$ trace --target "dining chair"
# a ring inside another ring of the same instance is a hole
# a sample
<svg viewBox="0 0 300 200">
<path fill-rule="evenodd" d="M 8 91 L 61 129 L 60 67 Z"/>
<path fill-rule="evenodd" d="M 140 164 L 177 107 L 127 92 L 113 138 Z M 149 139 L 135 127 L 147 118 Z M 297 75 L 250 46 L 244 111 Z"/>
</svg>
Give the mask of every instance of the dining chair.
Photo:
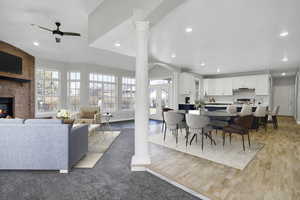
<svg viewBox="0 0 300 200">
<path fill-rule="evenodd" d="M 237 106 L 235 105 L 228 105 L 226 109 L 227 112 L 232 114 L 236 114 L 237 112 Z"/>
<path fill-rule="evenodd" d="M 227 125 L 229 126 L 224 127 L 223 132 L 223 146 L 225 145 L 225 141 L 226 133 L 229 133 L 230 139 L 230 144 L 231 142 L 231 135 L 233 134 L 237 134 L 242 136 L 242 141 L 243 149 L 245 152 L 244 135 L 247 135 L 248 137 L 248 141 L 249 147 L 250 149 L 250 137 L 249 130 L 251 129 L 254 117 L 252 115 L 248 115 L 246 116 L 241 116 L 235 119 L 233 124 Z"/>
<path fill-rule="evenodd" d="M 206 116 L 190 114 L 186 114 L 186 121 L 189 133 L 193 133 L 193 136 L 190 142 L 190 146 L 191 145 L 194 138 L 197 140 L 197 134 L 201 134 L 201 147 L 203 152 L 203 150 L 204 142 L 203 144 L 204 139 L 204 135 L 211 139 L 211 145 L 213 142 L 216 146 L 216 142 L 213 140 L 212 135 L 212 130 L 213 130 L 209 125 L 210 121 L 208 117 Z M 187 135 L 186 146 L 188 142 L 188 134 Z"/>
<path fill-rule="evenodd" d="M 217 135 L 218 131 L 219 130 L 223 130 L 223 128 L 229 124 L 231 120 L 231 117 L 210 117 L 210 125 L 215 131 Z"/>
<path fill-rule="evenodd" d="M 267 108 L 266 106 L 262 106 L 258 105 L 256 109 L 254 113 L 253 112 L 255 127 L 257 132 L 260 126 L 263 126 L 265 130 L 266 132 L 267 130 L 267 119 L 268 117 L 267 112 Z"/>
<path fill-rule="evenodd" d="M 173 111 L 169 111 L 164 113 L 165 121 L 164 139 L 164 142 L 166 138 L 166 134 L 167 130 L 171 131 L 172 134 L 175 135 L 176 139 L 176 144 L 178 144 L 178 130 L 184 128 L 186 128 L 186 125 L 184 121 L 184 114 Z"/>
<path fill-rule="evenodd" d="M 241 116 L 245 116 L 252 115 L 252 106 L 245 104 L 243 104 L 242 108 L 240 113 L 238 113 L 240 117 Z"/>
<path fill-rule="evenodd" d="M 164 113 L 170 111 L 174 110 L 173 109 L 165 107 L 166 108 L 162 108 L 162 132 L 164 132 L 165 127 L 166 129 L 165 123 L 166 125 L 165 120 Z"/>
<path fill-rule="evenodd" d="M 271 120 L 268 121 L 268 123 L 272 123 L 273 124 L 273 128 L 276 129 L 278 128 L 278 121 L 277 117 L 279 112 L 280 106 L 276 106 L 269 115 L 271 116 Z"/>
</svg>

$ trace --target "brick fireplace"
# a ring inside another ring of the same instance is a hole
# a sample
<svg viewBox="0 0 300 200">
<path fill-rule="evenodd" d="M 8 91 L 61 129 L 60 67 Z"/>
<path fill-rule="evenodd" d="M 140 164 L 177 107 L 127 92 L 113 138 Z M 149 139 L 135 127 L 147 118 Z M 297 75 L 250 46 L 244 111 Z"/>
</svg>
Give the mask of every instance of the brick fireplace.
<svg viewBox="0 0 300 200">
<path fill-rule="evenodd" d="M 34 57 L 19 49 L 15 47 L 4 42 L 0 41 L 0 51 L 8 53 L 22 58 L 22 74 L 15 74 L 3 72 L 0 72 L 0 109 L 4 110 L 13 117 L 18 118 L 34 118 L 35 114 L 35 86 L 34 73 L 35 75 L 34 66 Z M 1 65 L 1 59 L 0 62 Z"/>
</svg>

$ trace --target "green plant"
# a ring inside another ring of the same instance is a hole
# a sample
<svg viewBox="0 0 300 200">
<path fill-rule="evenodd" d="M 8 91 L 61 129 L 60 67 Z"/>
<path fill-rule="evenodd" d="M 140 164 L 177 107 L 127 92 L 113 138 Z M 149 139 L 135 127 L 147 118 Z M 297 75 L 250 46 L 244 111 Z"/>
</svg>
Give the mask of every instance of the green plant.
<svg viewBox="0 0 300 200">
<path fill-rule="evenodd" d="M 202 100 L 196 100 L 195 102 L 195 106 L 198 110 L 199 109 L 205 106 L 205 102 Z"/>
</svg>

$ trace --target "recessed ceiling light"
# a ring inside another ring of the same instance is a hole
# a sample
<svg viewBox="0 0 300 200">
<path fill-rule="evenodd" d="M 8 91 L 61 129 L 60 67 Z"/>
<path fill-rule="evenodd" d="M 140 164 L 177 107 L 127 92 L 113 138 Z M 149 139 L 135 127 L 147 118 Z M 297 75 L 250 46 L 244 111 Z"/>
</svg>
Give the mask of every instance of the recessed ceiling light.
<svg viewBox="0 0 300 200">
<path fill-rule="evenodd" d="M 39 43 L 38 42 L 34 42 L 33 43 L 35 46 L 39 46 Z"/>
<path fill-rule="evenodd" d="M 176 58 L 176 54 L 173 53 L 171 56 L 172 58 Z"/>
<path fill-rule="evenodd" d="M 220 68 L 217 68 L 217 73 L 221 72 L 220 71 Z"/>
<path fill-rule="evenodd" d="M 188 27 L 184 30 L 188 33 L 189 33 L 193 31 L 194 30 L 190 27 Z"/>
<path fill-rule="evenodd" d="M 282 62 L 287 62 L 288 60 L 288 58 L 286 56 L 282 58 Z"/>
<path fill-rule="evenodd" d="M 205 62 L 201 62 L 200 66 L 201 65 L 203 67 L 206 65 Z"/>
<path fill-rule="evenodd" d="M 122 45 L 118 42 L 117 41 L 114 45 L 116 46 L 114 47 L 120 47 Z"/>
<path fill-rule="evenodd" d="M 284 72 L 280 74 L 283 76 L 286 76 L 286 73 Z"/>
<path fill-rule="evenodd" d="M 284 31 L 280 33 L 280 37 L 285 37 L 289 35 L 290 34 L 286 31 Z"/>
</svg>

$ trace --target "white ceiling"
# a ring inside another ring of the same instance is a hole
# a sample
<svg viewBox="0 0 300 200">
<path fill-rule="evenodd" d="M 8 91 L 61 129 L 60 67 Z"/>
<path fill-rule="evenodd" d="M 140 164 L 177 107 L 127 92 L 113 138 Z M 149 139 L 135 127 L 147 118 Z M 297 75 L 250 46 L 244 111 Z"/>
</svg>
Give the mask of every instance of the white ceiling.
<svg viewBox="0 0 300 200">
<path fill-rule="evenodd" d="M 169 13 L 151 28 L 150 55 L 152 59 L 166 63 L 202 74 L 216 74 L 219 67 L 221 73 L 243 72 L 274 69 L 275 70 L 283 70 L 300 66 L 300 0 L 187 0 Z M 134 64 L 133 33 L 132 29 L 125 30 L 130 24 L 129 19 L 124 19 L 124 23 L 109 32 L 107 37 L 100 38 L 96 46 L 102 50 L 93 48 L 88 46 L 88 14 L 99 5 L 102 6 L 102 0 L 57 0 L 47 1 L 25 0 L 0 0 L 0 39 L 8 42 L 38 57 L 67 62 L 79 62 L 103 65 L 133 70 Z M 33 23 L 54 28 L 53 23 L 58 20 L 62 23 L 62 30 L 82 33 L 83 37 L 79 38 L 69 37 L 64 37 L 61 44 L 56 44 L 50 34 L 33 28 L 29 25 Z M 278 36 L 282 30 L 287 30 L 290 34 L 283 39 Z M 185 27 L 193 27 L 193 32 L 186 34 Z M 290 60 L 284 64 L 281 60 L 285 55 Z M 121 45 L 120 49 L 113 46 L 117 40 Z M 32 45 L 34 40 L 40 43 L 39 47 Z M 200 66 L 201 62 L 206 62 L 206 67 Z M 176 58 L 171 58 L 172 53 L 176 54 Z"/>
<path fill-rule="evenodd" d="M 286 68 L 299 67 L 300 61 L 300 0 L 189 0 L 171 12 L 152 29 L 151 40 L 151 55 L 157 60 L 161 61 L 185 68 L 201 74 L 216 74 L 219 67 L 221 73 L 241 72 L 274 69 L 280 69 L 285 70 Z M 283 39 L 279 37 L 280 32 L 285 30 L 289 32 L 288 37 Z M 186 27 L 192 27 L 193 31 L 189 33 L 184 32 Z M 281 60 L 285 55 L 290 60 L 285 64 Z M 200 66 L 201 62 L 206 62 L 205 68 Z M 176 58 L 171 58 L 172 53 L 176 53 Z"/>
<path fill-rule="evenodd" d="M 104 0 L 53 0 L 49 1 L 25 0 L 0 0 L 0 40 L 10 43 L 37 57 L 59 61 L 96 64 L 126 69 L 132 69 L 134 66 L 134 59 L 128 56 L 114 53 L 110 51 L 96 49 L 88 46 L 87 34 L 88 28 L 88 14 Z M 31 26 L 32 23 L 51 28 L 55 28 L 54 21 L 58 21 L 62 23 L 61 31 L 78 32 L 82 34 L 82 37 L 64 37 L 61 43 L 56 44 L 50 32 L 40 30 Z M 40 42 L 40 46 L 37 47 L 33 45 L 34 41 Z"/>
</svg>

